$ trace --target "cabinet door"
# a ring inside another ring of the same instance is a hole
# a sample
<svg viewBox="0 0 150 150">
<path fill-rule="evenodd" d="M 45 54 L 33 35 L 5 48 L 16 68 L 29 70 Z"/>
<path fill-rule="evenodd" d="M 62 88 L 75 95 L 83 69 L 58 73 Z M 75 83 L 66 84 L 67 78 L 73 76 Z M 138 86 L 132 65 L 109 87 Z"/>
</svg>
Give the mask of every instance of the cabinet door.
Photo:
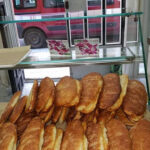
<svg viewBox="0 0 150 150">
<path fill-rule="evenodd" d="M 8 71 L 10 79 L 11 86 L 12 88 L 12 92 L 15 93 L 15 92 L 23 89 L 25 78 L 24 74 L 24 70 L 22 69 L 19 69 L 15 70 L 10 70 Z"/>
</svg>

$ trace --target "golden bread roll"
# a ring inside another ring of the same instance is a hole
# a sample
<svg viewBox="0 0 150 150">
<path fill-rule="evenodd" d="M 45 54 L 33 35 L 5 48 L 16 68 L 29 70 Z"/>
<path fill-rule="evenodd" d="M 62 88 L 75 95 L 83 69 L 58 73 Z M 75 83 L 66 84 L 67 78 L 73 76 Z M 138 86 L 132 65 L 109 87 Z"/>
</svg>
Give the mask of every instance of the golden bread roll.
<svg viewBox="0 0 150 150">
<path fill-rule="evenodd" d="M 3 124 L 3 125 L 0 130 L 0 150 L 16 150 L 17 138 L 16 128 L 14 124 L 8 122 L 8 123 Z"/>
<path fill-rule="evenodd" d="M 104 135 L 107 134 L 103 131 L 105 130 L 104 128 L 103 130 L 104 126 L 99 125 L 101 124 L 92 123 L 93 122 L 87 124 L 87 128 L 86 132 L 88 143 L 88 150 L 107 150 L 108 145 L 108 141 L 107 136 Z"/>
<path fill-rule="evenodd" d="M 116 112 L 114 111 L 110 112 L 106 110 L 101 110 L 98 117 L 98 123 L 103 123 L 104 124 L 108 123 L 111 119 L 115 117 Z"/>
<path fill-rule="evenodd" d="M 27 96 L 22 97 L 20 100 L 19 100 L 15 106 L 13 111 L 9 118 L 9 121 L 13 123 L 15 123 L 22 113 L 26 104 L 27 100 Z"/>
<path fill-rule="evenodd" d="M 59 116 L 59 121 L 57 122 L 62 123 L 66 120 L 66 119 L 69 109 L 70 108 L 64 107 L 62 107 L 62 111 L 60 117 Z"/>
<path fill-rule="evenodd" d="M 48 77 L 47 77 L 43 79 L 40 83 L 38 94 L 37 102 L 36 107 L 36 112 L 38 113 L 43 112 L 47 112 L 52 105 L 54 100 L 55 94 L 55 86 L 53 80 L 52 80 Z"/>
<path fill-rule="evenodd" d="M 58 107 L 62 106 L 67 107 L 69 107 L 77 105 L 79 102 L 81 91 L 81 85 L 79 81 L 67 76 L 64 77 L 60 80 L 56 86 L 56 94 L 55 105 Z"/>
<path fill-rule="evenodd" d="M 55 107 L 54 111 L 52 115 L 52 122 L 55 123 L 58 121 L 61 115 L 63 107 Z"/>
<path fill-rule="evenodd" d="M 47 126 L 46 126 L 44 134 L 44 142 L 42 148 L 42 150 L 54 150 L 54 148 L 56 137 L 56 126 L 52 124 Z"/>
<path fill-rule="evenodd" d="M 10 100 L 5 109 L 0 118 L 0 124 L 2 124 L 7 121 L 7 120 L 9 116 L 12 112 L 19 99 L 21 95 L 21 92 L 19 91 L 15 93 Z"/>
<path fill-rule="evenodd" d="M 144 120 L 140 120 L 130 131 L 130 136 L 132 140 L 132 150 L 149 150 L 150 148 L 150 137 L 149 139 L 150 135 L 150 121 L 143 119 Z"/>
<path fill-rule="evenodd" d="M 56 136 L 55 144 L 54 145 L 54 149 L 52 150 L 60 150 L 62 141 L 63 134 L 63 130 L 61 129 L 57 129 Z"/>
<path fill-rule="evenodd" d="M 36 114 L 32 112 L 33 113 L 27 113 L 29 114 L 23 113 L 22 114 L 16 122 L 15 125 L 16 123 L 17 129 L 17 135 L 19 139 L 23 133 L 24 132 L 26 128 L 29 123 L 33 118 L 34 116 L 35 118 Z"/>
<path fill-rule="evenodd" d="M 118 97 L 119 98 L 121 91 L 120 79 L 118 75 L 113 73 L 110 73 L 108 74 L 103 77 L 104 79 L 104 84 L 103 89 L 100 96 L 99 101 L 99 108 L 102 109 L 107 109 L 117 102 Z"/>
<path fill-rule="evenodd" d="M 124 112 L 122 109 L 123 108 L 119 108 L 116 113 L 116 118 L 126 125 L 129 126 L 134 126 L 135 124 L 135 122 L 130 121 L 128 117 Z"/>
<path fill-rule="evenodd" d="M 107 131 L 107 133 L 109 144 L 109 149 L 112 150 L 132 150 L 132 146 L 131 141 L 129 134 L 129 132 L 124 124 L 120 121 L 116 119 L 114 119 L 110 120 L 106 125 Z"/>
<path fill-rule="evenodd" d="M 41 150 L 42 148 L 43 143 L 44 139 L 44 126 L 43 121 L 38 117 L 36 117 L 32 119 L 28 125 L 26 129 L 21 137 L 20 142 L 17 148 L 17 150 L 30 150 L 28 149 L 35 150 Z"/>
<path fill-rule="evenodd" d="M 82 86 L 82 89 L 80 101 L 76 108 L 77 110 L 78 111 L 79 111 L 86 114 L 92 112 L 95 108 L 98 101 L 98 98 L 100 93 L 103 86 L 103 77 L 98 73 L 93 73 L 95 72 L 91 73 L 90 73 L 82 78 L 81 82 Z"/>
<path fill-rule="evenodd" d="M 148 98 L 144 85 L 140 82 L 136 80 L 130 80 L 128 84 L 127 92 L 125 97 L 124 98 L 123 105 L 123 109 L 125 113 L 129 116 L 129 119 L 130 117 L 132 121 L 138 121 L 143 116 L 145 111 L 146 111 L 146 106 Z"/>
<path fill-rule="evenodd" d="M 42 120 L 43 118 L 44 123 L 45 123 L 49 122 L 51 118 L 54 111 L 54 105 L 53 105 L 48 112 L 39 113 L 41 114 L 39 116 Z"/>
<path fill-rule="evenodd" d="M 70 122 L 69 122 L 67 126 L 66 130 L 64 134 L 61 146 L 61 150 L 83 150 L 84 146 L 84 130 L 82 124 L 79 120 L 74 120 Z"/>
<path fill-rule="evenodd" d="M 38 81 L 36 80 L 35 79 L 31 90 L 27 100 L 25 111 L 26 113 L 33 112 L 34 111 L 37 99 L 38 91 Z"/>
<path fill-rule="evenodd" d="M 121 75 L 120 78 L 121 92 L 119 97 L 115 103 L 109 108 L 107 109 L 110 111 L 114 111 L 118 109 L 122 104 L 123 102 L 123 100 L 126 94 L 128 83 L 128 76 L 126 75 Z"/>
</svg>

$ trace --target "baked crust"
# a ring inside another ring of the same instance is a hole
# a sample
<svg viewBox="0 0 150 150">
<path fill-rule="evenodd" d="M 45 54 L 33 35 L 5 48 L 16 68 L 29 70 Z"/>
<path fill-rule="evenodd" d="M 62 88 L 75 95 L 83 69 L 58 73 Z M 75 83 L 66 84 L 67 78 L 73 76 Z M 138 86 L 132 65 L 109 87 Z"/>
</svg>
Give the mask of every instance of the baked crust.
<svg viewBox="0 0 150 150">
<path fill-rule="evenodd" d="M 84 130 L 82 124 L 79 120 L 75 120 L 68 123 L 65 133 L 64 134 L 64 135 L 61 147 L 61 150 L 70 150 L 71 147 L 71 150 L 83 150 L 84 140 Z"/>
<path fill-rule="evenodd" d="M 127 129 L 124 124 L 120 121 L 116 119 L 113 119 L 107 123 L 106 126 L 107 130 L 107 134 L 109 142 L 109 146 L 111 150 L 132 150 L 132 146 L 131 141 L 128 130 Z"/>
<path fill-rule="evenodd" d="M 107 109 L 117 102 L 118 99 L 120 95 L 121 91 L 120 79 L 118 75 L 113 73 L 110 73 L 108 74 L 103 77 L 104 79 L 104 84 L 99 100 L 99 108 L 103 109 Z"/>
<path fill-rule="evenodd" d="M 39 113 L 41 114 L 39 116 L 42 120 L 43 118 L 44 123 L 45 123 L 49 122 L 51 118 L 54 111 L 54 105 L 53 105 L 48 112 Z"/>
<path fill-rule="evenodd" d="M 4 124 L 3 125 L 0 130 L 0 150 L 14 150 L 16 148 L 17 138 L 16 126 L 13 124 L 9 122 Z"/>
<path fill-rule="evenodd" d="M 103 144 L 102 134 L 102 130 L 101 129 L 100 124 L 90 123 L 87 124 L 87 129 L 86 134 L 88 142 L 88 150 L 100 150 Z"/>
<path fill-rule="evenodd" d="M 115 111 L 116 110 L 122 105 L 124 97 L 125 97 L 127 89 L 128 83 L 128 76 L 126 75 L 121 75 L 120 78 L 121 92 L 119 97 L 115 103 L 109 108 L 106 110 L 111 111 Z"/>
<path fill-rule="evenodd" d="M 47 77 L 43 79 L 40 83 L 38 95 L 36 107 L 36 112 L 38 113 L 43 112 L 47 112 L 52 105 L 54 100 L 55 94 L 55 86 L 53 80 L 52 80 L 48 77 Z"/>
<path fill-rule="evenodd" d="M 132 120 L 135 116 L 136 121 L 137 120 L 139 119 L 136 119 L 136 116 L 140 116 L 143 115 L 146 109 L 147 100 L 148 98 L 144 85 L 140 82 L 136 80 L 130 80 L 128 86 L 126 95 L 123 102 L 123 109 L 125 113 L 129 116 L 132 116 Z"/>
<path fill-rule="evenodd" d="M 98 101 L 98 98 L 102 88 L 103 84 L 103 77 L 98 73 L 92 72 L 94 73 L 90 73 L 83 77 L 81 81 L 82 87 L 82 89 L 80 101 L 76 108 L 77 110 L 78 111 L 79 111 L 86 114 L 92 112 L 95 108 Z"/>
<path fill-rule="evenodd" d="M 43 142 L 44 138 L 43 140 L 44 132 L 44 126 L 43 121 L 38 117 L 36 117 L 32 119 L 28 125 L 26 129 L 21 137 L 19 145 L 18 144 L 17 150 L 30 150 L 28 149 L 37 150 L 41 150 Z"/>
<path fill-rule="evenodd" d="M 144 120 L 140 120 L 130 131 L 130 136 L 132 140 L 132 150 L 149 150 L 150 148 L 150 123 L 148 120 L 142 119 Z"/>
<path fill-rule="evenodd" d="M 38 81 L 36 80 L 35 79 L 31 90 L 27 100 L 25 111 L 26 113 L 33 112 L 34 111 L 37 98 L 38 92 Z"/>
<path fill-rule="evenodd" d="M 52 122 L 55 123 L 58 121 L 61 115 L 63 107 L 55 107 L 54 111 L 52 115 Z"/>
<path fill-rule="evenodd" d="M 69 109 L 70 108 L 64 107 L 63 106 L 61 114 L 59 118 L 59 122 L 58 120 L 59 123 L 63 123 L 66 119 Z"/>
<path fill-rule="evenodd" d="M 42 148 L 42 150 L 54 150 L 54 148 L 56 137 L 56 126 L 52 124 L 47 126 L 46 126 L 44 134 L 44 142 Z"/>
<path fill-rule="evenodd" d="M 15 125 L 16 123 L 17 129 L 17 135 L 19 139 L 23 133 L 27 127 L 27 126 L 29 123 L 33 118 L 34 116 L 35 118 L 36 114 L 32 112 L 32 113 L 25 114 L 27 113 L 23 112 L 22 114 L 16 122 Z"/>
<path fill-rule="evenodd" d="M 21 91 L 19 91 L 15 93 L 10 100 L 5 109 L 0 118 L 0 124 L 2 124 L 7 121 L 8 118 L 12 112 L 19 99 L 21 95 Z"/>
<path fill-rule="evenodd" d="M 55 105 L 58 107 L 62 106 L 67 107 L 69 107 L 77 105 L 79 102 L 81 90 L 81 85 L 79 81 L 67 76 L 64 77 L 60 80 L 56 86 L 56 94 Z"/>
<path fill-rule="evenodd" d="M 56 134 L 56 138 L 54 146 L 54 149 L 52 150 L 60 150 L 62 141 L 63 134 L 63 130 L 59 128 L 58 127 Z"/>
<path fill-rule="evenodd" d="M 136 122 L 134 122 L 130 121 L 128 117 L 122 109 L 123 108 L 119 108 L 116 113 L 116 118 L 118 119 L 123 123 L 128 126 L 134 126 Z"/>
<path fill-rule="evenodd" d="M 13 123 L 15 123 L 22 113 L 26 104 L 27 100 L 27 98 L 29 97 L 25 96 L 23 97 L 19 100 L 15 106 L 13 111 L 9 118 L 9 121 Z"/>
<path fill-rule="evenodd" d="M 98 123 L 103 123 L 104 125 L 109 122 L 109 121 L 115 117 L 116 113 L 115 111 L 110 112 L 106 110 L 100 110 L 98 118 Z"/>
</svg>

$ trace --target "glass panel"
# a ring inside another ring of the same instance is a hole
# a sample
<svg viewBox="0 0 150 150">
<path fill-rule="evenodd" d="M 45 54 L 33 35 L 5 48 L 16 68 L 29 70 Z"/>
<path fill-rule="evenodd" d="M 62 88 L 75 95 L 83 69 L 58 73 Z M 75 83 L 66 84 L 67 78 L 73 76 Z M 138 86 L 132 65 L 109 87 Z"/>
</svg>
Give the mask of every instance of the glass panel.
<svg viewBox="0 0 150 150">
<path fill-rule="evenodd" d="M 145 73 L 144 64 L 145 63 L 139 63 L 139 74 L 144 74 Z"/>
<path fill-rule="evenodd" d="M 18 9 L 31 8 L 35 8 L 36 6 L 36 0 L 17 0 L 13 1 L 15 2 L 15 8 Z"/>
<path fill-rule="evenodd" d="M 88 34 L 87 32 L 88 38 L 99 38 L 100 44 L 102 44 L 102 18 L 94 18 L 92 19 L 87 19 L 87 28 Z M 87 16 L 97 16 L 102 14 L 102 4 L 101 0 L 88 0 L 88 5 Z"/>
<path fill-rule="evenodd" d="M 59 8 L 64 7 L 64 1 L 62 0 L 44 0 L 43 3 L 44 3 L 44 7 L 47 8 Z"/>
<path fill-rule="evenodd" d="M 110 17 L 106 18 L 106 44 L 110 44 L 111 43 L 113 44 L 120 43 L 121 39 L 121 17 L 117 16 L 115 17 Z M 121 0 L 107 0 L 106 3 L 106 14 L 112 14 L 121 13 Z"/>
<path fill-rule="evenodd" d="M 40 65 L 41 67 L 43 64 L 44 68 L 46 65 L 51 66 L 51 65 L 56 66 L 63 66 L 75 63 L 84 64 L 91 63 L 103 63 L 118 62 L 122 63 L 128 61 L 126 60 L 134 59 L 134 57 L 130 50 L 128 49 L 123 48 L 119 47 L 114 47 L 112 52 L 112 47 L 110 48 L 100 48 L 99 51 L 99 55 L 95 57 L 85 57 L 83 54 L 83 57 L 78 58 L 77 59 L 76 54 L 74 49 L 72 49 L 72 56 L 50 56 L 49 50 L 45 48 L 46 49 L 39 49 L 31 50 L 31 52 L 26 59 L 21 62 L 20 65 L 25 65 L 26 67 L 30 67 L 30 65 L 36 66 Z"/>
<path fill-rule="evenodd" d="M 136 19 L 135 16 L 132 16 L 128 17 L 127 32 L 127 41 L 129 42 L 138 41 L 138 34 L 137 36 L 138 32 L 138 24 Z"/>
<path fill-rule="evenodd" d="M 74 40 L 77 39 L 84 39 L 85 37 L 84 21 L 83 19 L 72 19 L 74 20 L 69 20 L 69 25 L 70 29 L 69 27 L 70 31 L 69 29 L 70 33 L 70 37 L 71 45 L 74 45 Z M 71 12 L 67 13 L 69 14 L 69 17 L 80 17 L 84 16 L 84 12 L 82 11 L 78 11 L 80 12 Z"/>
</svg>

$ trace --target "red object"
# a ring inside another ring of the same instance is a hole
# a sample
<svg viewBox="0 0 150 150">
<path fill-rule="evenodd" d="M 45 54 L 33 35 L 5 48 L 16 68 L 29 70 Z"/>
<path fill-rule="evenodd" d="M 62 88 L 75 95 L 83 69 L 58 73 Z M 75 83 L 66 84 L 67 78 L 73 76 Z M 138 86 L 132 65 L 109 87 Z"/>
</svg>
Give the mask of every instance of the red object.
<svg viewBox="0 0 150 150">
<path fill-rule="evenodd" d="M 17 25 L 19 32 L 19 37 L 24 39 L 26 43 L 27 44 L 31 44 L 33 48 L 42 47 L 43 47 L 42 42 L 46 41 L 46 39 L 56 39 L 63 40 L 67 39 L 66 21 L 62 20 L 62 21 L 39 22 L 21 23 L 17 23 Z M 65 13 L 64 3 L 57 0 L 11 0 L 13 1 L 15 14 L 17 19 L 31 19 L 38 18 L 36 19 L 45 18 L 59 18 L 64 17 Z M 118 33 L 120 26 L 120 17 L 113 17 L 107 19 L 107 35 L 111 35 L 120 34 Z M 83 21 L 84 20 L 81 19 L 77 20 L 72 20 L 71 22 L 72 32 L 72 37 L 74 38 L 78 37 L 79 38 L 83 38 L 83 31 L 82 29 L 83 25 Z M 101 30 L 100 25 L 101 27 L 101 22 L 99 18 L 95 19 L 91 19 L 89 22 L 91 25 L 95 23 L 99 25 L 91 27 L 89 29 L 89 33 L 94 36 L 96 34 L 97 36 Z M 116 0 L 108 0 L 107 8 L 119 8 L 120 6 L 120 1 Z M 93 10 L 100 9 L 101 6 L 98 6 L 93 4 L 88 7 L 88 10 Z"/>
</svg>

